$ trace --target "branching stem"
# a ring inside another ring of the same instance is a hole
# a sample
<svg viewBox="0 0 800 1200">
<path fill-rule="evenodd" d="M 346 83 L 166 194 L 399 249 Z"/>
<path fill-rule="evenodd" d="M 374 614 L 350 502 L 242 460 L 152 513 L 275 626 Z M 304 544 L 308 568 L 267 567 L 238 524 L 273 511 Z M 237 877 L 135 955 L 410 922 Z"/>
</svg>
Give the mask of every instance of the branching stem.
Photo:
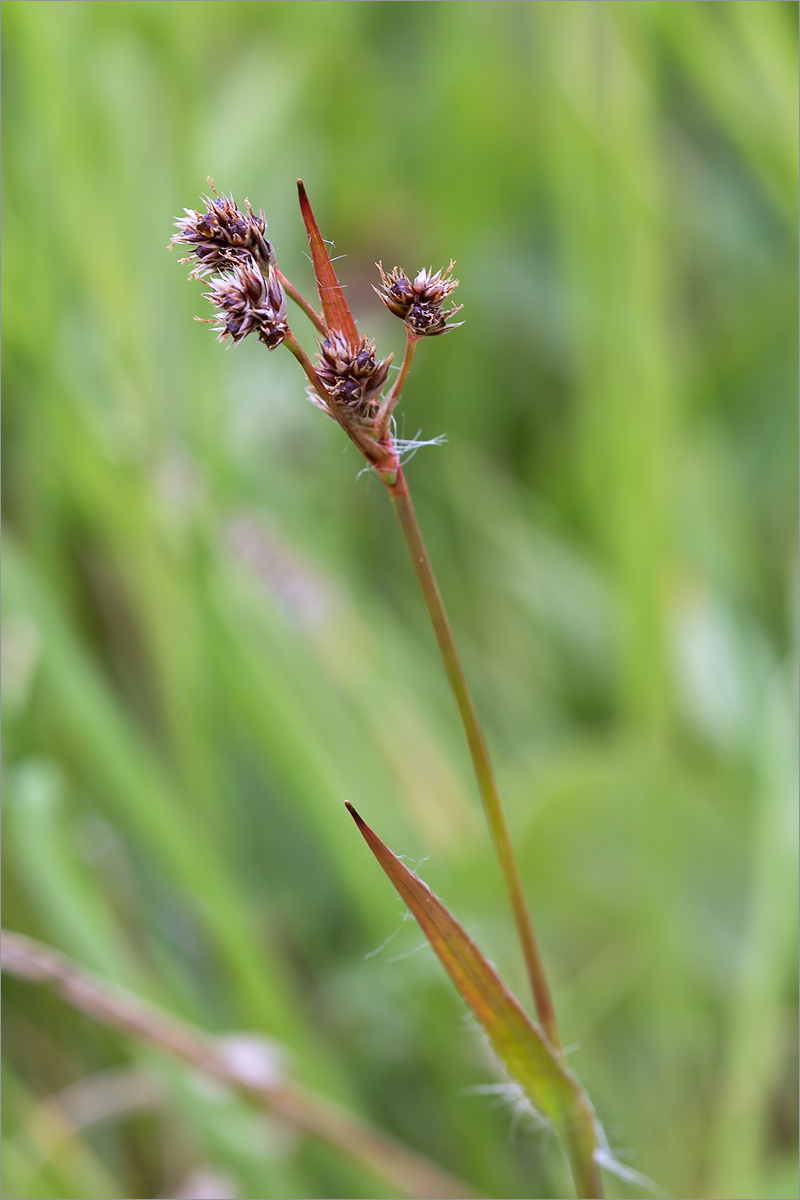
<svg viewBox="0 0 800 1200">
<path fill-rule="evenodd" d="M 310 303 L 279 269 L 275 268 L 277 276 L 285 292 L 306 315 L 318 331 L 323 337 L 327 336 L 327 329 L 322 319 Z"/>
<path fill-rule="evenodd" d="M 393 411 L 400 398 L 407 376 L 411 366 L 419 339 L 407 329 L 407 336 L 406 347 L 402 364 L 398 375 L 376 418 L 376 423 L 382 438 L 388 434 Z"/>
<path fill-rule="evenodd" d="M 490 832 L 506 885 L 539 1019 L 550 1042 L 557 1049 L 562 1048 L 554 1009 L 529 913 L 504 811 L 484 738 L 460 660 L 439 588 L 425 545 L 403 471 L 399 468 L 396 483 L 387 486 L 435 633 L 448 679 L 457 704 L 466 735 Z"/>
</svg>

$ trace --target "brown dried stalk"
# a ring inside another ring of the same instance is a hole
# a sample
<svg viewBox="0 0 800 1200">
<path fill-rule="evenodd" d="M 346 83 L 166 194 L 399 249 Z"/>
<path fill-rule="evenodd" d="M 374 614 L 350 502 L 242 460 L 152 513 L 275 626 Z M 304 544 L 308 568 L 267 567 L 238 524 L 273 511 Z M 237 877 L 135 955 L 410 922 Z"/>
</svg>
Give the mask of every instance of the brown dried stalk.
<svg viewBox="0 0 800 1200">
<path fill-rule="evenodd" d="M 28 981 L 49 983 L 67 1003 L 108 1027 L 167 1053 L 229 1086 L 237 1094 L 298 1129 L 322 1139 L 363 1166 L 389 1181 L 407 1196 L 424 1200 L 429 1197 L 479 1199 L 479 1192 L 377 1128 L 325 1098 L 283 1077 L 258 1083 L 229 1060 L 210 1036 L 138 997 L 104 981 L 56 950 L 21 934 L 3 930 L 2 935 L 2 971 Z"/>
</svg>

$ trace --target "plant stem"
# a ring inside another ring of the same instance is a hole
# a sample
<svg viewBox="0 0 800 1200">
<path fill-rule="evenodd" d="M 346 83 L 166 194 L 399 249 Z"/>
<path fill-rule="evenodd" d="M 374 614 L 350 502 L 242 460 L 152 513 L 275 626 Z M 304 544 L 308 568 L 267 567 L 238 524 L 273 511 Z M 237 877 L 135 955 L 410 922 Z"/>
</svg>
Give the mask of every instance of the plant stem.
<svg viewBox="0 0 800 1200">
<path fill-rule="evenodd" d="M 571 1169 L 577 1195 L 582 1200 L 602 1200 L 604 1193 L 600 1167 L 595 1158 L 595 1152 L 597 1148 L 597 1135 L 594 1115 L 589 1105 L 583 1104 L 576 1112 L 576 1119 L 565 1140 L 565 1146 Z"/>
<path fill-rule="evenodd" d="M 322 319 L 310 303 L 295 287 L 279 269 L 275 268 L 278 278 L 286 293 L 302 310 L 323 337 L 327 336 L 327 329 Z"/>
<path fill-rule="evenodd" d="M 419 339 L 407 329 L 406 349 L 399 373 L 376 419 L 380 437 L 385 437 L 388 432 L 392 413 L 399 399 L 414 357 Z"/>
<path fill-rule="evenodd" d="M 506 819 L 484 738 L 462 667 L 442 598 L 426 548 L 403 471 L 399 468 L 396 483 L 387 486 L 435 633 L 448 679 L 457 704 L 466 735 L 490 832 L 506 885 L 539 1019 L 550 1042 L 558 1050 L 562 1046 L 550 993 L 532 926 Z"/>
<path fill-rule="evenodd" d="M 302 368 L 312 386 L 327 403 L 332 415 L 334 415 L 335 401 L 326 390 L 312 362 L 292 332 L 288 330 L 283 343 L 291 352 Z"/>
<path fill-rule="evenodd" d="M 2 930 L 2 970 L 29 981 L 48 982 L 65 1001 L 109 1028 L 142 1041 L 198 1068 L 291 1125 L 324 1140 L 389 1181 L 409 1196 L 423 1200 L 429 1196 L 477 1199 L 478 1194 L 464 1182 L 365 1121 L 323 1097 L 281 1076 L 259 1082 L 225 1057 L 224 1043 L 217 1043 L 204 1032 L 96 976 L 48 946 L 18 933 Z"/>
</svg>

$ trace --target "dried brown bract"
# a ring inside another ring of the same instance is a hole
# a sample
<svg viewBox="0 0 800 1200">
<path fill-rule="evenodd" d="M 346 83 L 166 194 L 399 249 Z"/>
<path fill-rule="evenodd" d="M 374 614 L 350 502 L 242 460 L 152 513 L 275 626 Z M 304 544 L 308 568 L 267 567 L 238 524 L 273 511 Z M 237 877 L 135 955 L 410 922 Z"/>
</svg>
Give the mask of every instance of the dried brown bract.
<svg viewBox="0 0 800 1200">
<path fill-rule="evenodd" d="M 377 264 L 382 280 L 382 286 L 373 288 L 392 313 L 404 320 L 410 333 L 418 338 L 443 334 L 460 325 L 446 322 L 464 306 L 457 305 L 443 312 L 443 306 L 460 281 L 450 278 L 455 263 L 451 261 L 449 267 L 435 272 L 422 269 L 412 281 L 400 268 L 396 267 L 387 275 L 381 263 Z"/>
<path fill-rule="evenodd" d="M 392 356 L 376 362 L 374 342 L 364 336 L 355 347 L 339 332 L 332 332 L 321 342 L 317 362 L 317 373 L 328 392 L 338 398 L 358 417 L 369 417 L 374 415 L 378 406 L 376 397 L 386 380 Z"/>
<path fill-rule="evenodd" d="M 248 255 L 247 260 L 236 264 L 231 272 L 213 277 L 209 284 L 210 290 L 203 295 L 219 310 L 214 326 L 219 334 L 219 340 L 223 341 L 230 337 L 235 344 L 255 330 L 260 341 L 270 349 L 276 348 L 285 338 L 289 329 L 286 317 L 286 296 L 273 267 L 269 267 L 266 277 Z"/>
<path fill-rule="evenodd" d="M 203 197 L 207 210 L 204 214 L 194 210 L 185 209 L 186 216 L 175 221 L 179 231 L 170 244 L 187 245 L 198 262 L 191 275 L 202 277 L 217 271 L 229 271 L 235 264 L 251 257 L 266 271 L 276 260 L 272 246 L 265 236 L 266 224 L 263 211 L 256 215 L 249 201 L 245 201 L 245 213 L 239 209 L 233 197 L 222 195 L 215 198 Z"/>
</svg>

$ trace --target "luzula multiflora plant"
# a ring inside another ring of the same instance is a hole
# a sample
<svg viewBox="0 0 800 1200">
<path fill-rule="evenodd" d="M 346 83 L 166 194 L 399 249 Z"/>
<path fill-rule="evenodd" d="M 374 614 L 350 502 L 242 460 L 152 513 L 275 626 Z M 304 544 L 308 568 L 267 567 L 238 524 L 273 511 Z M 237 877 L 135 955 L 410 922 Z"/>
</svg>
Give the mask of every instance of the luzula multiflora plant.
<svg viewBox="0 0 800 1200">
<path fill-rule="evenodd" d="M 271 351 L 282 345 L 292 353 L 306 374 L 308 398 L 338 423 L 387 488 L 434 628 L 446 672 L 462 719 L 490 832 L 505 882 L 540 1024 L 533 1023 L 450 913 L 347 806 L 374 855 L 415 916 L 449 975 L 481 1024 L 509 1074 L 524 1090 L 537 1111 L 554 1125 L 568 1153 L 579 1197 L 601 1197 L 600 1165 L 616 1169 L 586 1095 L 564 1062 L 556 1019 L 491 763 L 402 469 L 393 416 L 420 340 L 443 335 L 458 326 L 450 320 L 462 307 L 449 303 L 459 282 L 452 277 L 454 263 L 439 271 L 422 270 L 412 278 L 396 266 L 388 273 L 378 264 L 381 282 L 375 289 L 386 307 L 406 325 L 406 349 L 398 376 L 384 394 L 391 358 L 379 359 L 373 341 L 359 334 L 302 184 L 298 182 L 300 206 L 309 240 L 321 308 L 320 315 L 280 271 L 272 244 L 266 238 L 266 219 L 246 201 L 242 211 L 230 196 L 205 197 L 205 213 L 186 209 L 173 242 L 190 249 L 191 276 L 207 282 L 206 297 L 217 311 L 212 323 L 221 341 L 239 342 L 252 333 Z M 313 363 L 294 336 L 287 319 L 287 295 L 318 330 L 319 348 Z"/>
</svg>

